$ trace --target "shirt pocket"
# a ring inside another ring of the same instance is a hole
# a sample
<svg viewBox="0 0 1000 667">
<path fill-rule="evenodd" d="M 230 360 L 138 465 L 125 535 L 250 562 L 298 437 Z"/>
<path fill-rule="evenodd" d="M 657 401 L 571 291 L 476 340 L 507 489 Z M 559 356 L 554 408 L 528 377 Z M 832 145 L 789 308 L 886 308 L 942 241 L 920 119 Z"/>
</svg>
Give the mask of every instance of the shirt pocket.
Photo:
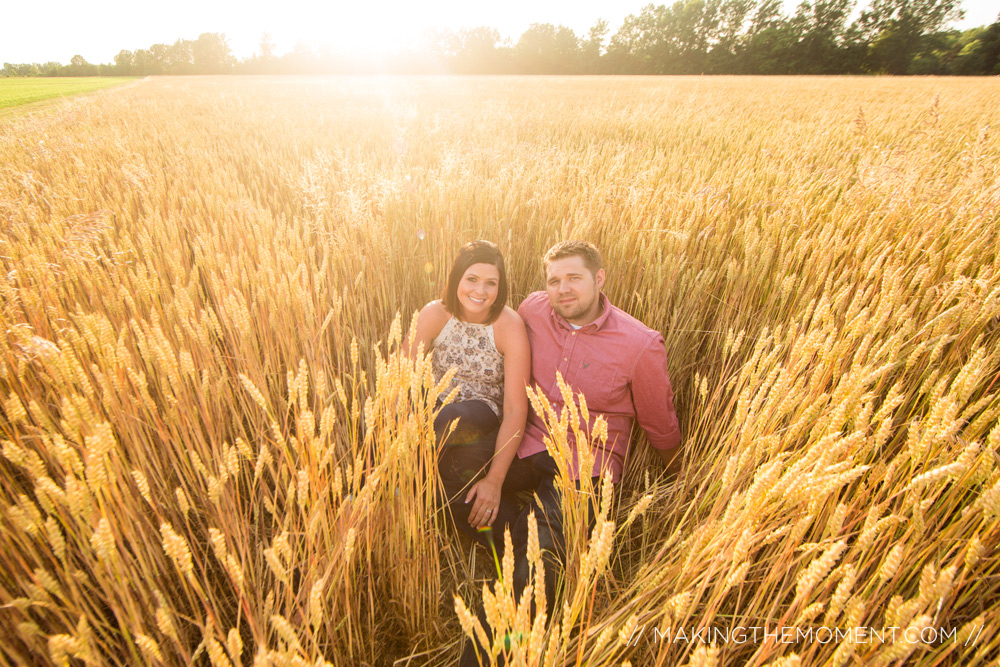
<svg viewBox="0 0 1000 667">
<path fill-rule="evenodd" d="M 622 399 L 627 389 L 622 377 L 612 369 L 598 367 L 592 370 L 586 369 L 581 369 L 574 384 L 574 393 L 583 392 L 586 399 L 588 411 L 615 412 L 620 410 Z"/>
</svg>

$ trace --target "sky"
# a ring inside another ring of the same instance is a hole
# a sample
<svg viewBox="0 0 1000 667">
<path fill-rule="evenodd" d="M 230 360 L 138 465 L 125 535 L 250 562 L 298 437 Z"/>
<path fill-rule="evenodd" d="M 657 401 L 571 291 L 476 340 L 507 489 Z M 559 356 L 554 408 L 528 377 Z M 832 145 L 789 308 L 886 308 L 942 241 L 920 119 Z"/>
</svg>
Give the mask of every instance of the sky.
<svg viewBox="0 0 1000 667">
<path fill-rule="evenodd" d="M 608 21 L 612 35 L 627 15 L 638 13 L 646 4 L 669 4 L 671 0 L 508 0 L 504 3 L 475 0 L 313 0 L 174 0 L 162 3 L 140 2 L 133 0 L 49 0 L 41 6 L 22 1 L 7 2 L 0 16 L 0 62 L 23 63 L 56 61 L 65 64 L 77 53 L 92 63 L 109 63 L 122 48 L 133 51 L 158 43 L 171 44 L 179 39 L 195 39 L 204 32 L 224 33 L 235 56 L 242 59 L 256 53 L 264 32 L 270 35 L 277 54 L 288 52 L 299 41 L 317 49 L 326 46 L 363 55 L 392 52 L 435 29 L 456 29 L 484 25 L 497 28 L 502 37 L 515 40 L 533 23 L 565 24 L 583 37 L 599 18 Z M 999 0 L 962 0 L 967 17 L 953 26 L 962 29 L 996 22 L 1000 6 Z M 786 13 L 792 13 L 799 0 L 785 0 Z"/>
</svg>

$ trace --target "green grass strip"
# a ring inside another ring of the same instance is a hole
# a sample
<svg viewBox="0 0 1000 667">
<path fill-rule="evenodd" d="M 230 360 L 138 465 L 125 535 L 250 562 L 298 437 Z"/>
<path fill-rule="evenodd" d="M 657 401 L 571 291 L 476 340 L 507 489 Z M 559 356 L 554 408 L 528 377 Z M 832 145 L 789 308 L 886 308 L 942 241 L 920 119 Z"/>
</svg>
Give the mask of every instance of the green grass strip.
<svg viewBox="0 0 1000 667">
<path fill-rule="evenodd" d="M 14 107 L 52 98 L 75 95 L 121 84 L 134 79 L 134 77 L 72 77 L 28 78 L 12 77 L 10 78 L 0 78 L 0 108 Z"/>
</svg>

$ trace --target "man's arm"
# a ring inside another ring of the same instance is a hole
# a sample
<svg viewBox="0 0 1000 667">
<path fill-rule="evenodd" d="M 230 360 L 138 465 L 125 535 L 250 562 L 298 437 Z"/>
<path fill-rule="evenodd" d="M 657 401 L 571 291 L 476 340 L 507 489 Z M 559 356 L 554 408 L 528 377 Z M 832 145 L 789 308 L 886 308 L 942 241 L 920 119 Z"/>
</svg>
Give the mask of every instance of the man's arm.
<svg viewBox="0 0 1000 667">
<path fill-rule="evenodd" d="M 661 337 L 657 337 L 637 359 L 631 383 L 632 397 L 638 423 L 645 433 L 650 444 L 667 467 L 668 473 L 673 474 L 679 471 L 682 460 L 680 444 L 681 438 L 678 421 L 673 402 L 673 393 L 667 370 L 667 357 Z"/>
</svg>

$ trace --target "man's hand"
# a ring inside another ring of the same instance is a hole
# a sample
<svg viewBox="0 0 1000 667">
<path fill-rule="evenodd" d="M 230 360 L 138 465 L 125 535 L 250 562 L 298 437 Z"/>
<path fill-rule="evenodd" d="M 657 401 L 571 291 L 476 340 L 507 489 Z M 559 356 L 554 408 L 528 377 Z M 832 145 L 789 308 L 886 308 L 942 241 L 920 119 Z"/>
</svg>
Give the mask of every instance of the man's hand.
<svg viewBox="0 0 1000 667">
<path fill-rule="evenodd" d="M 675 477 L 679 472 L 682 464 L 681 447 L 677 446 L 667 449 L 654 449 L 665 465 L 667 474 L 671 477 Z"/>
<path fill-rule="evenodd" d="M 478 528 L 492 526 L 498 512 L 501 495 L 502 483 L 497 483 L 488 476 L 473 485 L 469 491 L 465 500 L 466 504 L 474 502 L 469 514 L 469 522 L 471 526 Z"/>
</svg>

